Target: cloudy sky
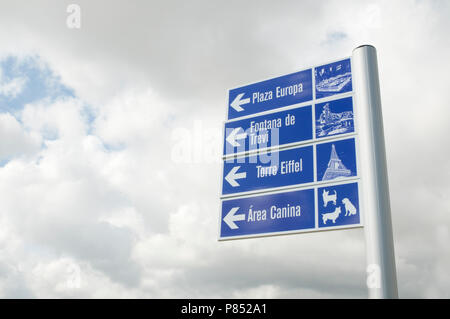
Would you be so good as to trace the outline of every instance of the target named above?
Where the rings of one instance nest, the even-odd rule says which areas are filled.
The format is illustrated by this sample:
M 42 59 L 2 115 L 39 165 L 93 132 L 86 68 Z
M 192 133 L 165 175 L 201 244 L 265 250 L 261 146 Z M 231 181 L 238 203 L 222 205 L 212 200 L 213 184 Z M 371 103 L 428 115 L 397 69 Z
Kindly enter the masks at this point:
M 241 84 L 289 73 L 350 55 L 355 46 L 370 43 L 378 49 L 399 292 L 401 297 L 450 297 L 450 157 L 448 85 L 450 46 L 450 2 L 445 1 L 132 1 L 0 1 L 0 297 L 173 298 L 239 297 L 296 298 L 366 298 L 364 230 L 360 229 L 225 242 L 217 242 L 222 141 L 221 128 L 226 115 L 227 90 Z M 67 28 L 67 6 L 73 2 L 81 7 L 81 29 Z

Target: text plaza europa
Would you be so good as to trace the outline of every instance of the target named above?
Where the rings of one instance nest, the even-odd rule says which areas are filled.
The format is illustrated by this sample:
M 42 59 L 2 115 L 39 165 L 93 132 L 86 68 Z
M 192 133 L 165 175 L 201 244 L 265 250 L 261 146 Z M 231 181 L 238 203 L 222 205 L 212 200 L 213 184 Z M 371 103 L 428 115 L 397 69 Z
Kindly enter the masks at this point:
M 281 98 L 290 95 L 294 96 L 299 93 L 303 93 L 303 86 L 302 82 L 297 84 L 286 87 L 276 87 L 275 92 L 275 97 L 277 98 Z M 270 100 L 274 99 L 273 98 L 273 92 L 271 89 L 270 91 L 262 92 L 254 92 L 252 95 L 252 103 L 258 103 Z

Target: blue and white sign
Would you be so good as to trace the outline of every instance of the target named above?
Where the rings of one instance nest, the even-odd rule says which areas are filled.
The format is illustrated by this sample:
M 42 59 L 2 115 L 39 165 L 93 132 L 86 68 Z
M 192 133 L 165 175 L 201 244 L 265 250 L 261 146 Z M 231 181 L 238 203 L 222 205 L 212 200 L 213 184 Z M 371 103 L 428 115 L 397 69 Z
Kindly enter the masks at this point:
M 302 230 L 315 229 L 315 209 L 314 190 L 311 189 L 267 195 L 226 200 L 222 201 L 222 212 L 220 226 L 220 238 L 224 239 L 228 238 L 252 235 L 282 233 Z
M 313 139 L 313 131 L 312 106 L 305 106 L 280 112 L 272 113 L 246 119 L 228 122 L 225 125 L 224 155 L 263 149 L 268 147 L 284 145 L 288 144 Z
M 304 147 L 296 148 L 280 151 L 276 151 L 259 154 L 235 159 L 224 162 L 222 193 L 223 195 L 288 186 L 314 182 L 313 145 Z
M 319 187 L 260 195 L 254 195 L 230 199 L 222 201 L 222 211 L 220 219 L 220 232 L 219 239 L 222 240 L 286 234 L 348 228 L 361 227 L 362 222 L 357 182 L 342 183 Z
M 312 69 L 306 70 L 275 78 L 233 89 L 229 91 L 228 114 L 228 119 L 231 119 L 248 115 L 262 112 L 282 107 L 312 100 L 313 96 L 312 91 Z
M 336 140 L 328 142 L 278 151 L 266 152 L 224 160 L 222 192 L 223 195 L 278 188 L 315 182 L 339 180 L 347 178 L 354 178 L 358 176 L 357 169 L 355 138 Z M 316 163 L 314 163 L 314 147 L 316 151 Z M 313 176 L 316 171 L 316 177 Z
M 324 103 L 316 104 L 315 108 L 316 130 L 316 137 L 319 138 L 326 137 L 354 132 L 354 123 L 353 104 L 352 97 L 348 97 L 346 98 L 329 101 Z
M 318 222 L 320 228 L 360 224 L 359 198 L 358 193 L 358 183 L 353 183 L 349 184 L 335 185 L 318 188 L 319 201 L 318 206 L 319 217 Z
M 228 118 L 224 128 L 222 203 L 220 222 L 220 240 L 357 227 L 362 227 L 361 205 L 359 200 L 360 182 L 357 159 L 357 133 L 355 123 L 351 65 L 350 58 L 306 70 L 238 88 L 229 91 Z
M 352 81 L 351 64 L 350 59 L 339 61 L 314 68 L 315 78 L 315 87 L 316 99 L 318 99 L 334 95 L 353 91 L 352 90 Z

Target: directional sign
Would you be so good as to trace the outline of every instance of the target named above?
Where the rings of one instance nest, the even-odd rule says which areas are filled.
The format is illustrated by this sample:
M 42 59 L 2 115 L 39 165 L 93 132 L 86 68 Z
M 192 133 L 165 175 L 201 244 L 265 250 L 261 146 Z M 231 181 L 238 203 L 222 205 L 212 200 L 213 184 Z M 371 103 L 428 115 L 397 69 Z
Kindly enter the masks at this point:
M 224 155 L 263 149 L 269 147 L 283 145 L 313 139 L 313 129 L 312 106 L 305 106 L 297 108 L 236 121 L 226 122 L 225 128 Z
M 269 194 L 240 197 L 222 201 L 222 212 L 220 220 L 220 240 L 251 237 L 326 230 L 358 227 L 362 227 L 358 188 L 358 182 L 340 182 L 336 184 L 305 189 L 288 191 Z
M 284 150 L 268 152 L 228 159 L 224 160 L 222 195 L 226 195 L 252 191 L 257 191 L 295 185 L 299 185 L 319 181 L 331 181 L 357 177 L 357 167 L 355 137 L 338 140 Z M 316 161 L 313 160 L 313 151 L 315 147 Z M 314 179 L 314 172 L 317 173 Z
M 268 80 L 229 90 L 228 119 L 231 119 L 261 112 L 312 100 L 312 69 L 298 72 Z
M 231 194 L 255 190 L 259 190 L 285 186 L 314 182 L 313 161 L 313 146 L 303 147 L 266 153 L 239 158 L 224 162 L 223 194 Z
M 305 190 L 283 193 L 253 197 L 241 198 L 230 200 L 224 200 L 222 203 L 222 214 L 220 232 L 220 237 L 223 238 L 236 236 L 264 234 L 311 229 L 315 228 L 315 212 L 314 189 Z
M 352 84 L 351 62 L 348 58 L 299 72 L 229 90 L 228 118 L 224 126 L 222 197 L 222 208 L 220 222 L 220 240 L 260 236 L 363 226 L 359 196 L 360 175 L 357 158 L 358 135 Z

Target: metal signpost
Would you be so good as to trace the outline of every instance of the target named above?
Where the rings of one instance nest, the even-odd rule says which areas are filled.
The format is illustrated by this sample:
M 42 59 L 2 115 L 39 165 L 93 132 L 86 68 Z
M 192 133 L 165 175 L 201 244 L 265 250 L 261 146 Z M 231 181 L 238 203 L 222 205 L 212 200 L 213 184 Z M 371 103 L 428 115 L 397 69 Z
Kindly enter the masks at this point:
M 353 58 L 356 100 L 360 111 L 359 121 L 361 126 L 360 135 L 361 144 L 360 149 L 360 155 L 364 162 L 364 167 L 362 174 L 365 189 L 364 194 L 366 224 L 365 229 L 367 262 L 369 275 L 368 281 L 369 293 L 370 298 L 398 298 L 398 294 L 393 240 L 390 205 L 383 123 L 376 51 L 373 46 L 366 45 L 356 48 L 353 52 Z
M 355 49 L 352 57 L 314 67 L 306 70 L 229 90 L 228 117 L 224 127 L 223 170 L 219 240 L 226 240 L 360 227 L 365 228 L 367 250 L 369 295 L 373 298 L 397 298 L 396 278 L 385 152 L 375 47 L 363 46 Z

